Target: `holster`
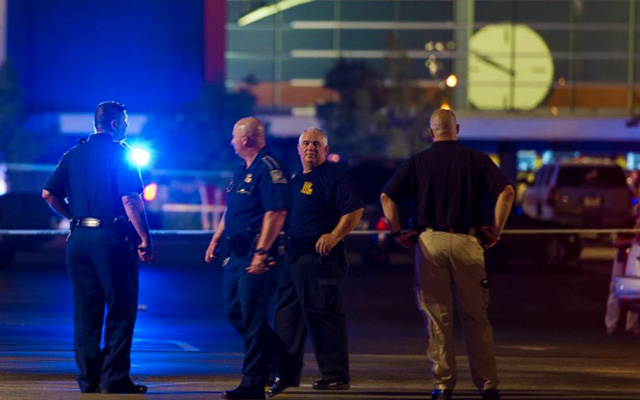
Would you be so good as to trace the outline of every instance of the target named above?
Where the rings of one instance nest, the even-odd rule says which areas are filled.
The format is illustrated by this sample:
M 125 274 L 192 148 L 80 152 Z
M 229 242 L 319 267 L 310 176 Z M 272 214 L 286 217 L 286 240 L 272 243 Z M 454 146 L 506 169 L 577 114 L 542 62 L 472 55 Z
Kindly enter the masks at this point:
M 135 229 L 129 220 L 124 217 L 117 217 L 114 221 L 114 225 L 116 232 L 117 232 L 125 237 L 125 241 L 133 248 L 137 248 L 141 242 L 140 238 Z
M 250 255 L 254 248 L 255 244 L 255 238 L 251 238 L 246 236 L 240 235 L 233 235 L 231 236 L 227 236 L 226 239 L 228 246 L 229 251 L 232 256 L 237 257 L 245 257 Z

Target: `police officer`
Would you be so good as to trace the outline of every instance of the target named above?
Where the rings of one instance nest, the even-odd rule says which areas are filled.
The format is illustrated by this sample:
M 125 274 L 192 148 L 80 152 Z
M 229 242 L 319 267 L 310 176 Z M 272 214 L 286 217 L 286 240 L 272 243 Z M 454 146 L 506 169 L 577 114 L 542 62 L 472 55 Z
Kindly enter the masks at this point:
M 276 333 L 287 349 L 287 355 L 274 363 L 274 382 L 268 393 L 270 397 L 282 392 L 286 387 L 299 385 L 307 328 L 310 333 L 315 354 L 322 378 L 313 384 L 314 390 L 345 390 L 350 388 L 346 324 L 342 310 L 341 289 L 347 270 L 347 261 L 342 240 L 359 222 L 364 210 L 363 201 L 352 179 L 338 166 L 326 161 L 329 149 L 326 133 L 317 128 L 309 128 L 302 133 L 297 147 L 304 170 L 292 178 L 293 207 L 288 218 L 285 269 L 282 273 L 277 293 L 277 302 L 275 314 L 275 327 Z
M 273 254 L 272 247 L 284 223 L 290 203 L 289 183 L 280 163 L 266 149 L 264 126 L 260 120 L 251 117 L 241 119 L 234 125 L 232 143 L 237 154 L 244 162 L 235 172 L 227 190 L 227 207 L 218 229 L 213 236 L 205 254 L 205 262 L 211 262 L 217 257 L 216 250 L 224 237 L 230 250 L 230 260 L 224 271 L 224 301 L 228 319 L 244 340 L 245 352 L 242 381 L 237 388 L 223 392 L 222 397 L 229 399 L 264 399 L 264 388 L 268 375 L 268 365 L 276 338 L 268 324 L 267 309 L 273 286 L 271 282 L 274 277 L 268 257 Z
M 143 187 L 138 168 L 129 162 L 129 150 L 123 142 L 126 136 L 127 116 L 124 105 L 111 101 L 100 103 L 95 110 L 94 122 L 95 134 L 90 135 L 87 141 L 66 152 L 45 185 L 42 196 L 54 210 L 71 221 L 71 232 L 67 244 L 67 266 L 73 289 L 74 315 L 74 347 L 76 362 L 80 372 L 78 382 L 82 393 L 104 392 L 109 393 L 146 393 L 147 386 L 134 384 L 130 378 L 130 353 L 137 312 L 138 286 L 138 259 L 146 263 L 152 259 L 152 245 L 143 203 L 140 197 Z M 105 303 L 107 307 L 104 337 L 104 349 L 100 349 Z
M 488 284 L 484 263 L 484 250 L 494 245 L 499 239 L 511 209 L 515 191 L 506 177 L 487 155 L 465 147 L 457 141 L 459 127 L 455 114 L 448 110 L 437 110 L 431 115 L 429 132 L 434 142 L 430 148 L 411 157 L 401 165 L 384 188 L 381 198 L 384 213 L 390 223 L 395 241 L 409 248 L 416 242 L 416 297 L 418 306 L 424 317 L 429 338 L 427 353 L 432 362 L 435 385 L 431 400 L 450 400 L 457 378 L 453 333 L 453 287 L 460 305 L 460 319 L 464 327 L 472 379 L 477 388 L 483 392 L 482 400 L 498 400 L 499 396 L 492 328 L 487 315 L 488 297 Z M 408 199 L 414 202 L 416 231 L 402 232 L 397 205 Z M 496 200 L 493 218 L 488 223 L 482 213 L 481 199 L 486 192 Z

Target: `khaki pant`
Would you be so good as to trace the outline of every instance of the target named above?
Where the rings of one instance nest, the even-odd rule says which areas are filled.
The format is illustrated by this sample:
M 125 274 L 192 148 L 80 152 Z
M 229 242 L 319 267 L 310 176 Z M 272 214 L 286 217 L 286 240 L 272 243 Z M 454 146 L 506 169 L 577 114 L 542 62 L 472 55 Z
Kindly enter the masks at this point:
M 489 301 L 488 283 L 484 265 L 484 251 L 478 239 L 470 235 L 428 230 L 420 235 L 416 251 L 416 298 L 418 306 L 423 315 L 428 333 L 428 356 L 433 364 L 433 374 L 436 387 L 440 389 L 454 389 L 457 376 L 453 332 L 453 321 L 454 309 L 453 298 L 455 293 L 459 306 L 460 317 L 464 330 L 471 373 L 474 384 L 480 390 L 495 389 L 498 385 L 492 327 L 487 315 L 487 308 Z

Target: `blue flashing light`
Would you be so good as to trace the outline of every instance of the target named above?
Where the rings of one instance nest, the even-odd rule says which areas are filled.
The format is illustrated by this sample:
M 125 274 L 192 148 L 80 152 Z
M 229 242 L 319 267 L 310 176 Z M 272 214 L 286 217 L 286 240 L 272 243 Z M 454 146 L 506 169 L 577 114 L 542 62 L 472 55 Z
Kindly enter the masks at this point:
M 140 167 L 144 167 L 144 166 L 148 165 L 151 159 L 151 154 L 147 149 L 140 147 L 131 147 L 131 157 L 130 161 L 134 164 Z
M 639 199 L 638 201 L 638 197 L 633 197 L 632 201 L 632 205 L 634 206 L 638 205 Z

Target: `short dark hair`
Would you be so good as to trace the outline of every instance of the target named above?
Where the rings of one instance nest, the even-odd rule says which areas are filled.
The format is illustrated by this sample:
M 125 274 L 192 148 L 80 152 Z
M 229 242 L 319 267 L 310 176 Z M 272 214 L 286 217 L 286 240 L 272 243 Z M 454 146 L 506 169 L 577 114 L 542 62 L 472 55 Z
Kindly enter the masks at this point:
M 104 101 L 99 104 L 96 108 L 94 115 L 94 127 L 108 127 L 112 121 L 120 117 L 126 110 L 125 105 L 114 101 Z

